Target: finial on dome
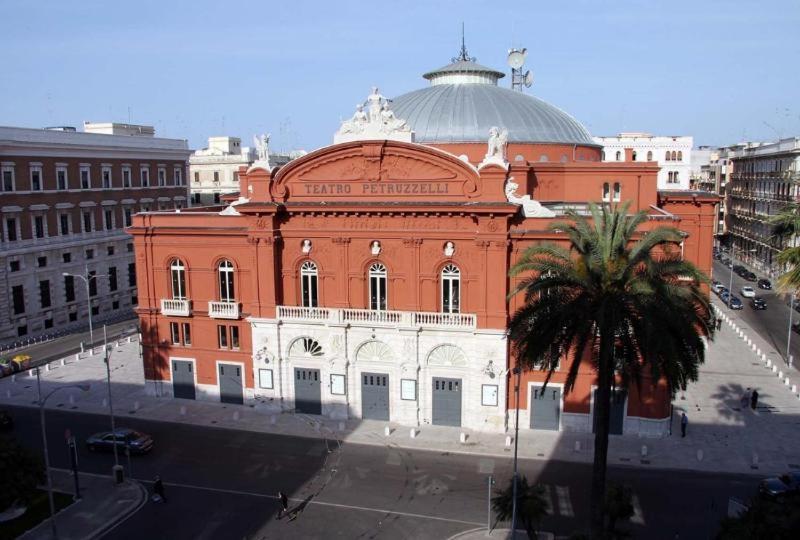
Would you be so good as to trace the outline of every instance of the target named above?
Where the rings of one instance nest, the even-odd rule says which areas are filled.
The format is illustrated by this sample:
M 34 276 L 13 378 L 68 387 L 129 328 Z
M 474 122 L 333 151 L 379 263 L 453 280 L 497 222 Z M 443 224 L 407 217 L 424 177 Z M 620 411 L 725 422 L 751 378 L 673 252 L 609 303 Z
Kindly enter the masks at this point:
M 462 20 L 462 42 L 460 51 L 459 56 L 451 58 L 452 63 L 460 62 L 461 61 L 474 62 L 478 59 L 475 57 L 470 57 L 467 51 L 465 44 L 465 38 L 464 23 Z

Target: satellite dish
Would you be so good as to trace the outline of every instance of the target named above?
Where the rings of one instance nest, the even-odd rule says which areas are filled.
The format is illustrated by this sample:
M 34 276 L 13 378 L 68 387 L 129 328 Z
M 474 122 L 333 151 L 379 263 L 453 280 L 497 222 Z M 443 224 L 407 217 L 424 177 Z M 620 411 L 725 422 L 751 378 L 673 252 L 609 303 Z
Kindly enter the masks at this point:
M 507 60 L 508 65 L 513 69 L 518 69 L 524 64 L 527 53 L 525 49 L 520 50 L 512 49 L 509 53 Z
M 530 88 L 533 82 L 533 76 L 531 72 L 527 71 L 524 76 L 523 81 L 523 85 L 524 83 L 525 87 Z

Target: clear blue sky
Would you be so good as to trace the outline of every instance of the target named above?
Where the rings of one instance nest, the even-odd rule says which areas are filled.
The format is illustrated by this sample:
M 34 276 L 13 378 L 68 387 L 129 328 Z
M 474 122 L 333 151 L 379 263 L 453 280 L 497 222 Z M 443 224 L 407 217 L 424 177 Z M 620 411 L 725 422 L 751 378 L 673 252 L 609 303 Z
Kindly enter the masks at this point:
M 249 144 L 256 132 L 272 132 L 273 149 L 314 148 L 329 144 L 341 118 L 349 117 L 374 84 L 390 97 L 427 85 L 421 73 L 448 63 L 459 52 L 461 20 L 466 24 L 467 49 L 483 64 L 506 71 L 505 56 L 511 43 L 529 48 L 528 65 L 536 79 L 529 92 L 571 113 L 595 135 L 613 134 L 623 130 L 694 135 L 696 144 L 717 144 L 800 135 L 800 1 L 639 0 L 507 1 L 349 1 L 262 0 L 257 2 L 195 1 L 0 0 L 0 126 L 81 125 L 82 121 L 128 121 L 155 125 L 159 136 L 187 138 L 192 148 L 204 147 L 207 137 L 225 134 L 240 136 Z

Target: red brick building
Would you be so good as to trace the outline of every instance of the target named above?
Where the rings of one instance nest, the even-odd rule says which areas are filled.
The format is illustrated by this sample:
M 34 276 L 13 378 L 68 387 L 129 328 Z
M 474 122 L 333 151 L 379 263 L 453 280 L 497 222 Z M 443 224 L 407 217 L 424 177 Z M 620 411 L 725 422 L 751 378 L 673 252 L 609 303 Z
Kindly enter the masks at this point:
M 600 149 L 577 121 L 547 103 L 496 84 L 503 74 L 464 58 L 426 75 L 432 86 L 387 101 L 376 90 L 336 134 L 337 144 L 319 149 L 280 168 L 267 170 L 257 163 L 240 171 L 240 198 L 229 206 L 170 213 L 149 212 L 135 216 L 131 232 L 135 239 L 147 385 L 153 391 L 185 398 L 204 398 L 344 418 L 369 418 L 409 425 L 440 424 L 503 431 L 515 402 L 508 372 L 514 363 L 505 335 L 506 324 L 521 298 L 506 299 L 513 285 L 507 272 L 529 245 L 546 240 L 564 242 L 564 237 L 546 228 L 568 208 L 585 209 L 589 201 L 632 201 L 632 210 L 645 210 L 650 216 L 647 226 L 675 225 L 685 232 L 684 256 L 709 271 L 714 201 L 702 192 L 656 192 L 657 163 L 601 163 Z M 563 374 L 556 373 L 544 396 L 539 394 L 543 373 L 525 372 L 521 400 L 521 425 L 537 429 L 591 430 L 593 372 L 581 373 L 575 392 L 563 396 Z M 620 431 L 657 435 L 666 431 L 671 396 L 660 385 L 643 384 L 643 395 L 620 396 L 613 427 Z

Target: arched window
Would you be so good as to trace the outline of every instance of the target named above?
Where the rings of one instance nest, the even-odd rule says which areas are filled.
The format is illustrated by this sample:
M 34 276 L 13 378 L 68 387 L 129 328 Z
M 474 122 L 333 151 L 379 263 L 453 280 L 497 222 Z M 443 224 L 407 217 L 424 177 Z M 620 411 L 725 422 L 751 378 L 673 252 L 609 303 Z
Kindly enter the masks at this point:
M 604 182 L 602 188 L 602 201 L 607 203 L 610 199 L 610 186 L 608 182 Z
M 621 152 L 619 151 L 617 151 L 615 155 L 616 161 L 621 161 Z
M 385 266 L 380 263 L 374 263 L 369 270 L 369 283 L 370 305 L 370 309 L 375 310 L 387 310 L 387 271 Z
M 601 152 L 601 160 L 604 161 L 606 160 L 606 154 L 604 150 L 602 151 Z
M 677 155 L 677 159 L 678 161 L 682 161 L 683 157 L 682 156 L 682 151 L 678 151 Z
M 316 264 L 311 261 L 305 261 L 301 267 L 301 301 L 303 307 L 318 307 L 318 274 Z
M 442 311 L 445 313 L 460 313 L 460 271 L 458 267 L 452 264 L 448 264 L 443 268 L 441 273 L 442 291 Z
M 676 161 L 677 157 L 677 155 L 675 151 L 672 151 L 671 155 L 671 159 L 672 161 Z
M 632 161 L 636 161 L 637 159 L 637 153 L 636 151 L 632 151 Z
M 618 181 L 613 184 L 613 201 L 618 202 L 621 200 L 621 185 Z
M 647 156 L 647 161 L 652 161 L 653 155 L 652 151 L 648 151 Z
M 221 302 L 233 302 L 235 298 L 234 283 L 234 266 L 229 260 L 224 260 L 219 263 L 218 268 L 219 297 Z
M 667 151 L 665 156 L 665 160 L 668 161 L 670 161 L 670 155 L 671 155 L 669 151 Z
M 172 289 L 172 298 L 175 299 L 186 300 L 185 272 L 185 267 L 180 259 L 174 259 L 170 265 Z

